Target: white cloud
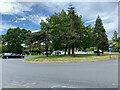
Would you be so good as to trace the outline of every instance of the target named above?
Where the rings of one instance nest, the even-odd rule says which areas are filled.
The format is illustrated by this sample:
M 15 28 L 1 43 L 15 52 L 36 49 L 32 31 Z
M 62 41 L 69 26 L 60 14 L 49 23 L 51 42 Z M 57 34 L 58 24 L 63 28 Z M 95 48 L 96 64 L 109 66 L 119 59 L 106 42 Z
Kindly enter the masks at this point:
M 67 13 L 68 3 L 70 2 L 46 2 L 42 3 L 45 8 L 43 8 L 47 10 L 45 11 L 49 11 L 45 13 L 47 13 L 50 12 L 48 13 L 54 14 L 54 12 L 60 12 L 63 8 Z M 48 16 L 50 15 L 47 16 L 41 13 L 37 14 L 33 14 L 26 16 L 24 16 L 25 18 L 29 20 L 38 25 L 40 25 L 41 20 L 44 20 L 46 23 L 46 18 L 50 17 Z M 37 2 L 36 4 L 38 4 Z
M 101 20 L 106 20 L 111 18 L 113 16 L 108 16 L 101 18 Z M 96 21 L 96 19 L 91 20 L 84 22 L 86 23 L 91 23 Z
M 54 12 L 59 12 L 63 9 L 67 12 L 68 7 L 70 2 L 45 2 L 44 4 L 47 8 L 50 13 L 54 14 Z
M 0 3 L 0 13 L 4 14 L 2 13 L 7 14 L 11 12 L 12 9 L 13 11 L 13 5 L 9 3 L 1 2 Z
M 15 20 L 14 22 L 17 23 L 19 21 Z
M 26 20 L 26 18 L 19 18 L 19 20 L 23 20 L 22 21 Z
M 94 26 L 97 16 L 99 15 L 102 20 L 104 26 L 109 39 L 111 39 L 112 35 L 114 31 L 114 30 L 118 30 L 118 4 L 116 3 L 105 2 L 99 3 L 94 2 L 92 3 L 88 2 L 90 3 L 86 2 L 87 3 L 73 3 L 73 7 L 74 5 L 77 12 L 77 14 L 82 15 L 83 20 L 88 20 L 84 22 L 87 23 L 93 24 L 91 25 Z
M 17 18 L 16 16 L 16 20 L 11 19 L 13 20 L 11 21 L 16 23 L 21 21 L 25 21 L 27 19 L 25 18 Z
M 96 21 L 96 19 L 91 20 L 84 22 L 86 23 L 91 23 Z
M 37 32 L 39 32 L 39 30 L 36 30 L 32 31 L 32 33 Z
M 14 21 L 12 18 L 12 23 Z
M 108 18 L 110 19 L 102 22 L 105 22 L 103 24 L 104 26 L 109 39 L 111 39 L 113 36 L 114 31 L 116 30 L 118 33 L 118 16 L 112 18 Z M 109 20 L 110 20 L 110 21 L 109 22 Z
M 34 23 L 38 25 L 40 25 L 41 20 L 47 21 L 46 20 L 47 17 L 45 16 L 43 16 L 36 14 L 33 15 L 30 15 L 27 17 L 26 18 Z
M 24 3 L 12 2 L 0 2 L 0 13 L 5 14 L 13 15 L 18 14 L 24 14 L 24 11 L 31 11 L 31 6 L 34 4 L 32 3 L 28 3 L 30 4 L 26 3 L 22 4 Z
M 46 18 L 48 17 L 41 17 L 40 19 L 46 22 Z
M 118 2 L 120 0 L 5 0 L 8 2 L 12 1 L 23 2 Z
M 6 30 L 10 28 L 15 28 L 17 26 L 5 24 L 0 27 L 0 31 L 2 31 Z

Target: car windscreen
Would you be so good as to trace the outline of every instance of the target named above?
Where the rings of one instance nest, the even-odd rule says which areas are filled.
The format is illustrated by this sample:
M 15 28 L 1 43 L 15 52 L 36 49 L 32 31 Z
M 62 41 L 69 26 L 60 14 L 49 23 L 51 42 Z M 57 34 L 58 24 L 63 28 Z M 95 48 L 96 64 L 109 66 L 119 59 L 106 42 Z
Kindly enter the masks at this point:
M 11 55 L 15 56 L 13 55 L 18 55 L 14 53 Z

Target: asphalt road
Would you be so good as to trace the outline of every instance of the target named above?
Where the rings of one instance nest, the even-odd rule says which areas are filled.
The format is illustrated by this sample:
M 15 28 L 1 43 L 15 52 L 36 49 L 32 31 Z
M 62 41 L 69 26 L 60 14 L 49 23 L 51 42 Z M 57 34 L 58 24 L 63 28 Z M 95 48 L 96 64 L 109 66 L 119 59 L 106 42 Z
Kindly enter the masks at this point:
M 118 86 L 118 60 L 99 61 L 92 62 L 88 62 L 70 63 L 31 63 L 23 62 L 23 59 L 3 59 L 2 62 L 2 87 L 5 88 L 117 88 Z

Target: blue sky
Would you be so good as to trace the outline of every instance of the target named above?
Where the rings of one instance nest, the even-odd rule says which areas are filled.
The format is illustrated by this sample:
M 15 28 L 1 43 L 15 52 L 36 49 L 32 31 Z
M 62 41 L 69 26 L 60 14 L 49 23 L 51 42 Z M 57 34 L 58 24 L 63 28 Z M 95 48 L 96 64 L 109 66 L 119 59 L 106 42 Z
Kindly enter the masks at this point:
M 1 34 L 5 34 L 8 28 L 13 28 L 18 27 L 33 31 L 33 32 L 41 30 L 40 29 L 40 21 L 43 20 L 44 20 L 55 12 L 59 12 L 63 9 L 67 12 L 68 7 L 70 2 L 0 2 L 0 13 L 2 16 L 2 26 L 0 29 Z M 111 38 L 113 35 L 114 30 L 118 30 L 118 3 L 116 2 L 71 2 L 71 3 L 75 8 L 75 10 L 78 15 L 82 15 L 82 21 L 85 22 L 85 25 L 92 24 L 93 27 L 96 19 L 98 15 L 100 16 L 103 21 L 103 24 L 104 26 L 109 39 L 111 39 Z

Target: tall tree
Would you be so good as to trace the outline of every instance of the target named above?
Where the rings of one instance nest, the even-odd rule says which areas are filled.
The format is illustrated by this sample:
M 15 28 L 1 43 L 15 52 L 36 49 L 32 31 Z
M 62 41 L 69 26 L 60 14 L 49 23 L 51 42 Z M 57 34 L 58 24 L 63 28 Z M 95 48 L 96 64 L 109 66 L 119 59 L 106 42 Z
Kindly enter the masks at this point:
M 40 31 L 39 32 L 29 33 L 28 32 L 26 36 L 28 37 L 27 38 L 25 44 L 29 46 L 29 50 L 32 52 L 33 51 L 34 52 L 38 52 L 40 55 L 41 51 L 41 45 L 42 39 Z
M 112 39 L 112 43 L 111 44 L 113 48 L 112 51 L 118 52 L 120 48 L 120 37 L 118 37 L 118 35 L 117 31 L 114 31 Z
M 54 15 L 50 16 L 51 25 L 51 29 L 52 41 L 52 46 L 53 46 L 55 50 L 61 50 L 63 48 L 61 44 L 62 40 L 61 37 L 62 39 L 62 35 L 63 33 L 61 31 L 61 26 L 60 22 L 61 18 L 60 20 L 59 15 L 61 13 L 54 13 Z
M 70 18 L 70 25 L 68 35 L 68 41 L 69 45 L 72 49 L 72 57 L 76 56 L 74 54 L 74 49 L 76 46 L 77 45 L 81 42 L 82 30 L 80 30 L 80 24 L 82 23 L 80 23 L 78 15 L 75 14 L 74 6 L 73 8 L 70 4 L 70 7 L 68 9 L 68 14 Z M 81 32 L 81 36 L 80 34 Z
M 89 26 L 84 27 L 83 34 L 84 35 L 82 39 L 82 46 L 81 46 L 84 50 L 92 46 L 93 34 L 93 28 L 91 28 L 91 25 L 87 25 Z
M 65 50 L 64 56 L 65 54 L 66 56 L 67 49 L 69 49 L 69 46 L 67 40 L 68 42 L 68 36 L 67 38 L 69 29 L 70 21 L 69 23 L 70 19 L 69 17 L 64 10 L 62 10 L 59 16 L 60 20 L 61 24 L 60 22 L 61 28 L 61 37 L 62 35 L 61 42 L 62 40 L 61 44 L 62 46 Z
M 41 37 L 41 41 L 42 39 L 41 43 L 42 41 L 46 46 L 46 55 L 48 58 L 48 49 L 51 42 L 50 42 L 52 37 L 51 36 L 50 23 L 50 19 L 49 18 L 45 19 L 48 21 L 46 22 L 42 20 L 41 21 L 40 26 L 41 24 L 41 32 L 40 30 L 41 36 L 40 34 Z
M 65 55 L 68 47 L 67 42 L 67 35 L 69 24 L 69 18 L 65 11 L 62 9 L 62 11 L 58 13 L 55 13 L 55 14 L 51 16 L 51 19 L 50 17 L 52 24 L 51 22 L 52 28 L 51 32 L 52 30 L 51 35 L 52 33 L 52 40 L 53 46 L 55 49 L 56 50 L 60 50 L 65 49 L 65 53 L 64 53 Z
M 3 41 L 4 44 L 7 45 L 8 51 L 9 52 L 22 53 L 22 48 L 21 44 L 24 43 L 25 43 L 26 35 L 26 33 L 31 32 L 29 30 L 21 29 L 18 27 L 17 28 L 13 28 L 12 30 L 12 28 L 8 29 L 7 33 L 5 34 L 3 38 L 4 38 Z
M 118 41 L 118 34 L 116 30 L 115 29 L 112 39 L 114 41 Z
M 94 43 L 95 47 L 96 45 L 97 51 L 98 51 L 97 56 L 100 56 L 99 50 L 102 49 L 103 50 L 107 50 L 109 45 L 108 44 L 108 40 L 105 29 L 104 28 L 102 21 L 99 16 L 98 16 L 96 20 L 95 27 L 93 33 L 93 35 L 94 39 L 93 37 Z

